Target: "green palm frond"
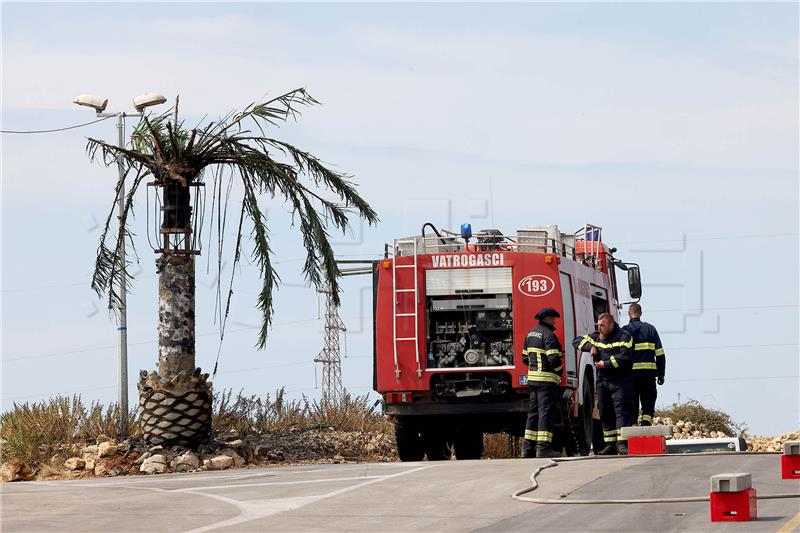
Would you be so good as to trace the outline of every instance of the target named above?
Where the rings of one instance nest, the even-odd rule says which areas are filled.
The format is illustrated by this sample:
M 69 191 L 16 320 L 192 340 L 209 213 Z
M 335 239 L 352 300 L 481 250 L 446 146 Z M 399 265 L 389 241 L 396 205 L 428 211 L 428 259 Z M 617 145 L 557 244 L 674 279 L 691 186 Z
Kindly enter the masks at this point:
M 371 225 L 378 222 L 378 215 L 358 193 L 351 176 L 332 169 L 312 154 L 266 133 L 282 124 L 299 117 L 301 108 L 319 103 L 301 87 L 273 98 L 251 104 L 239 112 L 232 112 L 218 120 L 188 129 L 178 115 L 178 105 L 162 114 L 145 116 L 132 132 L 130 149 L 121 148 L 90 138 L 87 150 L 92 160 L 100 160 L 107 166 L 122 164 L 126 174 L 117 185 L 118 192 L 130 170 L 136 173 L 130 184 L 120 228 L 111 240 L 109 230 L 113 209 L 106 220 L 98 251 L 92 288 L 100 294 L 108 294 L 110 308 L 116 309 L 119 303 L 116 291 L 127 283 L 127 268 L 121 262 L 121 250 L 132 238 L 127 228 L 127 215 L 132 208 L 134 195 L 144 177 L 151 175 L 160 183 L 175 182 L 187 186 L 198 181 L 205 168 L 230 169 L 241 182 L 243 193 L 234 260 L 234 273 L 240 258 L 244 218 L 252 224 L 253 256 L 263 284 L 256 303 L 263 317 L 257 345 L 264 348 L 273 314 L 273 294 L 281 279 L 274 270 L 267 220 L 259 206 L 259 200 L 279 198 L 291 204 L 293 220 L 297 221 L 306 255 L 303 271 L 308 282 L 319 289 L 328 282 L 338 304 L 338 270 L 330 241 L 331 231 L 348 232 L 352 215 L 364 219 Z M 233 277 L 224 312 L 226 318 L 230 307 Z

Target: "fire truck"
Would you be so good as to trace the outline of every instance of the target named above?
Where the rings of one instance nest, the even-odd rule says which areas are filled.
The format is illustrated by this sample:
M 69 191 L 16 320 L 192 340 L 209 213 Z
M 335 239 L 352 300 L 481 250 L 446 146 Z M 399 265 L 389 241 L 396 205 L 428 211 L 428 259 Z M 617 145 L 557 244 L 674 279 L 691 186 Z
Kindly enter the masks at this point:
M 595 402 L 595 371 L 590 354 L 572 349 L 572 338 L 594 331 L 597 315 L 607 312 L 618 318 L 621 306 L 616 282 L 617 270 L 627 272 L 629 294 L 634 301 L 642 296 L 638 264 L 620 261 L 603 241 L 601 227 L 588 224 L 573 233 L 562 233 L 556 225 L 524 228 L 509 236 L 494 228 L 473 233 L 468 223 L 458 233 L 439 229 L 427 222 L 418 235 L 396 240 L 383 259 L 373 263 L 374 351 L 373 388 L 383 396 L 385 413 L 393 420 L 398 452 L 402 461 L 449 459 L 454 452 L 458 459 L 479 459 L 483 450 L 483 433 L 505 432 L 516 437 L 524 434 L 528 405 L 527 368 L 521 357 L 525 336 L 536 323 L 534 316 L 544 305 L 555 308 L 561 316 L 556 322 L 556 332 L 565 348 L 561 385 L 565 402 L 553 445 L 564 446 L 571 455 L 586 454 L 601 435 Z

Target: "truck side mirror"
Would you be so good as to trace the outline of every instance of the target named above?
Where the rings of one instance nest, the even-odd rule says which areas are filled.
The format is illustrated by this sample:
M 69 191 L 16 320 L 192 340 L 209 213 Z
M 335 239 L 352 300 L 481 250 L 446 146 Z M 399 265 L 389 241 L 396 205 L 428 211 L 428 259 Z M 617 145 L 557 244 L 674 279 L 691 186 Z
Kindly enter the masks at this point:
M 638 265 L 628 265 L 628 281 L 629 291 L 631 298 L 637 300 L 641 298 L 642 290 L 640 274 L 640 270 Z

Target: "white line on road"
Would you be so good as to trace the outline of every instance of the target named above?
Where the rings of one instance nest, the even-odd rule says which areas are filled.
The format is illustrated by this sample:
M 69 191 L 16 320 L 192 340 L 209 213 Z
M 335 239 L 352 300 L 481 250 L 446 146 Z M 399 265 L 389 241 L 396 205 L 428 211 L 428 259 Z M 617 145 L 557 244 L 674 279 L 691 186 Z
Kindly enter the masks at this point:
M 234 526 L 241 523 L 262 518 L 283 512 L 296 509 L 312 503 L 340 495 L 366 486 L 393 478 L 410 474 L 433 467 L 433 465 L 424 466 L 385 476 L 380 476 L 358 484 L 323 494 L 314 496 L 272 499 L 257 501 L 240 501 L 218 495 L 205 493 L 198 490 L 182 490 L 181 492 L 207 497 L 230 504 L 238 508 L 239 512 L 237 516 L 185 532 L 186 533 L 201 533 L 219 528 Z M 161 489 L 152 489 L 165 492 L 174 492 Z

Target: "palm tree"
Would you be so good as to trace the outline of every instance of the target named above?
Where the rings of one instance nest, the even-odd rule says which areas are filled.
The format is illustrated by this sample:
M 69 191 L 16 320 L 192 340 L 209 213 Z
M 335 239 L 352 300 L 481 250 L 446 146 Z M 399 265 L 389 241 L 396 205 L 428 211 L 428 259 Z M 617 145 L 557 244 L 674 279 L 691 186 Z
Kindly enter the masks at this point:
M 119 311 L 121 290 L 126 290 L 130 277 L 121 251 L 134 244 L 127 224 L 137 190 L 145 178 L 151 177 L 163 202 L 157 264 L 159 275 L 159 357 L 156 372 L 140 371 L 139 389 L 144 435 L 147 442 L 193 446 L 210 438 L 211 384 L 195 363 L 195 257 L 199 252 L 192 243 L 199 239 L 192 226 L 192 188 L 201 187 L 204 171 L 210 168 L 221 193 L 221 171 L 228 170 L 239 181 L 243 190 L 238 219 L 238 231 L 233 254 L 233 273 L 240 259 L 245 218 L 252 224 L 253 254 L 263 284 L 256 305 L 263 314 L 257 346 L 264 349 L 273 312 L 273 292 L 280 280 L 273 268 L 269 231 L 258 201 L 262 198 L 283 198 L 292 208 L 293 220 L 299 221 L 300 232 L 307 254 L 303 270 L 308 281 L 318 289 L 329 283 L 335 301 L 338 305 L 338 270 L 329 238 L 331 229 L 346 232 L 353 212 L 373 225 L 378 219 L 376 213 L 357 192 L 349 177 L 326 166 L 312 154 L 268 135 L 269 130 L 299 115 L 298 107 L 319 104 L 303 89 L 296 89 L 280 96 L 247 106 L 244 110 L 189 130 L 178 116 L 178 99 L 173 109 L 161 115 L 144 116 L 131 135 L 131 149 L 121 148 L 96 139 L 88 139 L 87 152 L 91 160 L 100 160 L 107 166 L 121 163 L 125 171 L 117 184 L 117 194 L 124 184 L 128 187 L 117 233 L 109 232 L 114 208 L 108 214 L 98 249 L 92 286 L 99 296 L 107 296 L 110 311 Z M 232 273 L 224 313 L 227 318 L 232 292 Z M 224 203 L 218 198 L 217 210 Z

